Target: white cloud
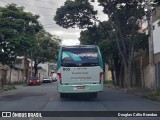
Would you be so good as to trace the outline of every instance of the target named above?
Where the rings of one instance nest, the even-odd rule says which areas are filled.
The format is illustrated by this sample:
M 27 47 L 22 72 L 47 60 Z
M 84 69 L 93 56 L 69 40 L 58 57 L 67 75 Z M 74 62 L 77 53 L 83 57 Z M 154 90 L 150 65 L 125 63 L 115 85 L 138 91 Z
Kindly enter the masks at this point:
M 97 0 L 96 1 L 91 3 L 94 7 L 95 8 L 93 9 L 98 11 L 98 15 L 97 16 L 99 20 L 103 21 L 107 21 L 108 20 L 108 16 L 107 15 L 103 13 L 103 7 L 98 5 L 100 4 L 97 2 Z
M 79 40 L 67 39 L 65 39 L 62 41 L 62 45 L 68 45 L 66 46 L 75 45 L 79 45 L 80 44 Z
M 68 29 L 70 30 L 66 29 L 58 29 L 56 30 L 51 30 L 49 31 L 51 34 L 59 36 L 61 39 L 78 39 L 80 36 L 80 30 L 74 30 Z
M 51 34 L 59 36 L 63 34 L 65 32 L 61 31 L 54 31 L 56 30 L 50 32 Z

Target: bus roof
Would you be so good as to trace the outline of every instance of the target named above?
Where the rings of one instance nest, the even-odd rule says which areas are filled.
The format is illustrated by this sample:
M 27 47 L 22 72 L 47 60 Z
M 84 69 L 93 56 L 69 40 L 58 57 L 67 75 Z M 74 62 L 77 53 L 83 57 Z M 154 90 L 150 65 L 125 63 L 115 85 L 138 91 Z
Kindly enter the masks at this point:
M 97 48 L 99 46 L 93 45 L 75 45 L 71 46 L 63 46 L 60 48 Z

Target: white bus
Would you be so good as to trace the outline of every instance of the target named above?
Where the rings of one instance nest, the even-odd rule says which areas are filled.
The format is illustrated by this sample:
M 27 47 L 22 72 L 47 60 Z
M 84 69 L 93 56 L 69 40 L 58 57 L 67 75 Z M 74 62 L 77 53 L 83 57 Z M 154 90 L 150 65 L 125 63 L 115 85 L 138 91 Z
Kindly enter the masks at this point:
M 57 63 L 58 85 L 58 92 L 60 93 L 60 97 L 63 98 L 68 94 L 74 93 L 79 94 L 85 94 L 85 93 L 91 97 L 96 98 L 98 92 L 103 91 L 103 64 L 101 54 L 98 46 L 90 45 L 80 45 L 78 46 L 68 46 L 62 47 L 60 48 Z

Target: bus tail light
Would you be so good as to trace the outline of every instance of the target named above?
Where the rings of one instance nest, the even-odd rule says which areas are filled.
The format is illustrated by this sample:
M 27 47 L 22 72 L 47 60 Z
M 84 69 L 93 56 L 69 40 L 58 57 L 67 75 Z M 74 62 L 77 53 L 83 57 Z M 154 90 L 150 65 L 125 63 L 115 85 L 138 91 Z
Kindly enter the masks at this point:
M 62 74 L 61 73 L 57 73 L 60 80 L 62 78 Z
M 102 82 L 103 72 L 100 72 L 100 84 Z
M 61 73 L 57 73 L 57 74 L 59 78 L 61 84 L 62 82 L 62 74 Z

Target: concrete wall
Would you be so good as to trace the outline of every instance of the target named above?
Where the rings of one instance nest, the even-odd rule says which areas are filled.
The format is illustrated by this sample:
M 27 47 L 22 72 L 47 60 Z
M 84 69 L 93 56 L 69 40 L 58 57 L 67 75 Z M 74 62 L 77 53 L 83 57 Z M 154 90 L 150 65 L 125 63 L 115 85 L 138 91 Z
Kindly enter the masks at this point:
M 154 58 L 155 64 L 159 62 L 160 62 L 160 51 L 158 54 L 157 52 L 154 56 Z
M 40 79 L 41 81 L 44 77 L 48 77 L 48 71 L 47 71 L 43 69 L 39 69 L 38 72 L 38 76 Z
M 158 26 L 158 20 L 152 24 L 154 25 L 153 35 L 154 49 L 154 54 L 159 53 L 160 51 L 160 46 L 159 48 L 160 42 L 160 26 Z
M 26 82 L 24 81 L 30 79 L 31 75 L 31 70 L 29 70 L 29 63 L 28 59 L 26 62 L 24 59 L 24 57 L 20 58 L 18 58 L 18 62 L 19 60 L 18 64 L 15 64 L 15 68 L 11 69 L 9 66 L 0 64 L 0 84 L 1 86 L 3 80 L 3 85 L 9 83 L 14 82 L 18 82 L 18 83 L 22 82 Z M 48 77 L 49 72 L 48 69 L 49 64 L 47 64 L 49 63 L 43 64 L 39 65 L 44 67 L 39 67 L 37 76 L 40 77 L 40 81 L 41 79 L 42 81 L 43 77 Z
M 1 78 L 0 78 L 1 80 L 0 81 L 4 80 L 3 81 L 3 85 L 13 82 L 19 82 L 17 83 L 23 82 L 27 79 L 25 78 L 28 77 L 28 66 L 29 64 L 27 60 L 25 62 L 24 58 L 18 58 L 19 63 L 14 65 L 14 68 L 10 68 L 8 65 L 4 65 L 0 64 L 0 74 Z M 0 84 L 1 86 L 2 82 L 0 82 Z
M 25 82 L 24 73 L 23 75 L 23 70 L 19 69 L 8 69 L 7 72 L 7 78 L 6 79 L 7 83 L 12 83 L 17 82 L 18 83 Z
M 152 89 L 156 88 L 155 87 L 155 81 L 153 81 L 153 79 L 151 77 L 151 73 L 153 72 L 152 68 L 149 64 L 149 62 L 148 51 L 143 52 L 145 53 L 140 54 L 134 58 L 133 72 L 132 81 L 133 85 L 137 87 L 142 87 Z
M 0 63 L 0 87 L 1 87 L 5 84 L 6 84 L 7 71 L 9 67 L 10 66 L 4 65 Z
M 156 71 L 155 69 L 156 73 L 156 79 L 157 89 L 160 90 L 160 52 L 158 53 L 156 53 L 154 58 L 155 62 L 155 67 Z
M 144 78 L 144 86 L 145 88 L 154 89 L 154 81 L 150 79 L 150 77 L 151 69 L 149 65 L 143 68 L 143 70 L 144 76 L 143 74 Z

